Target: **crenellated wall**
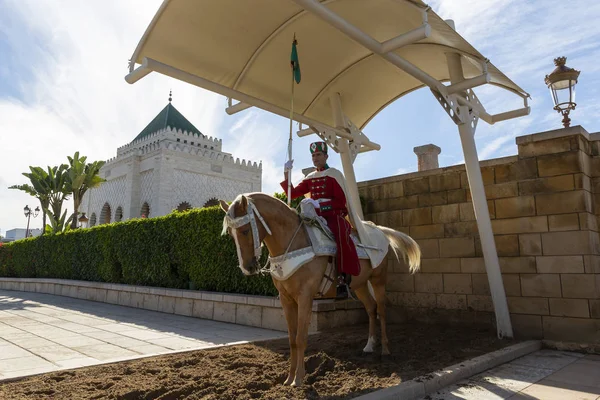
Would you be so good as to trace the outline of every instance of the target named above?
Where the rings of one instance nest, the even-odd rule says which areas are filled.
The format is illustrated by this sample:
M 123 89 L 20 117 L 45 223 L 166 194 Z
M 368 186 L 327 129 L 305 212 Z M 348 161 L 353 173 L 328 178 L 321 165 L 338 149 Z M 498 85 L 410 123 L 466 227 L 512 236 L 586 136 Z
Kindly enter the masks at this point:
M 188 144 L 191 146 L 213 150 L 221 151 L 222 145 L 222 140 L 217 138 L 209 137 L 201 134 L 199 135 L 195 133 L 167 127 L 154 133 L 147 135 L 142 138 L 135 140 L 128 144 L 120 147 L 116 150 L 118 155 L 125 155 L 125 153 L 146 147 L 150 144 L 158 142 L 163 138 L 169 138 L 177 142 Z
M 110 158 L 106 161 L 106 166 L 110 166 L 121 159 L 131 156 L 143 156 L 154 152 L 161 149 L 173 150 L 224 163 L 232 164 L 241 168 L 246 168 L 249 170 L 262 170 L 262 163 L 253 162 L 249 160 L 235 158 L 229 153 L 222 152 L 222 140 L 184 131 L 167 128 L 141 138 L 118 148 L 116 157 Z
M 109 159 L 100 171 L 100 176 L 108 181 L 98 188 L 92 189 L 84 196 L 81 212 L 86 212 L 91 221 L 100 221 L 100 214 L 110 212 L 110 222 L 117 220 L 117 209 L 121 207 L 123 219 L 137 218 L 142 215 L 154 217 L 167 214 L 184 202 L 194 207 L 203 207 L 209 200 L 220 199 L 231 201 L 240 193 L 258 191 L 262 190 L 262 164 L 233 157 L 230 153 L 222 152 L 222 140 L 184 131 L 167 128 L 146 136 L 117 149 L 117 157 Z
M 600 134 L 589 134 L 579 126 L 515 138 L 519 155 L 480 162 L 513 328 L 516 336 L 586 342 L 600 342 L 600 242 L 598 232 L 598 215 L 600 211 Z M 462 323 L 493 323 L 493 309 L 484 262 L 464 164 L 359 183 L 359 191 L 366 201 L 365 219 L 408 233 L 420 244 L 423 254 L 421 272 L 410 276 L 405 265 L 388 257 L 389 278 L 388 290 L 397 315 L 426 320 L 444 320 Z

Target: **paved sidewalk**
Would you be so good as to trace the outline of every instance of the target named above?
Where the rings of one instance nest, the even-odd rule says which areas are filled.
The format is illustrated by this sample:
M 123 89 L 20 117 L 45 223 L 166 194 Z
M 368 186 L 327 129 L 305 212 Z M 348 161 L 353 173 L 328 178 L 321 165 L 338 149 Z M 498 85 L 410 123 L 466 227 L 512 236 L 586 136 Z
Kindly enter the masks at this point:
M 131 359 L 186 350 L 200 349 L 288 336 L 283 332 L 157 312 L 59 296 L 36 293 L 0 290 L 0 380 L 65 369 Z
M 540 350 L 452 385 L 441 391 L 425 396 L 420 400 L 453 400 L 457 399 L 476 400 L 498 400 L 502 399 L 519 400 L 600 400 L 600 356 L 552 350 Z

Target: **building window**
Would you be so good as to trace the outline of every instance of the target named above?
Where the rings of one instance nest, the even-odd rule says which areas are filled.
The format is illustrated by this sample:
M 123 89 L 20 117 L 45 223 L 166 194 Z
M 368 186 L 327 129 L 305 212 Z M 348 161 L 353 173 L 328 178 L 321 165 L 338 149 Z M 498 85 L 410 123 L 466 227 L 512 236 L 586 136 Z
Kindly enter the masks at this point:
M 187 144 L 187 140 L 184 140 L 184 144 Z
M 192 208 L 190 204 L 187 202 L 183 202 L 179 204 L 177 208 L 177 211 L 181 212 L 186 211 Z
M 179 138 L 175 141 L 180 142 L 180 139 Z
M 111 208 L 109 204 L 105 203 L 103 207 L 100 215 L 100 219 L 99 224 L 107 224 L 111 222 Z
M 122 221 L 123 217 L 123 210 L 121 206 L 119 206 L 116 211 L 115 216 L 115 221 L 118 222 Z
M 90 216 L 89 226 L 91 227 L 95 226 L 97 222 L 97 218 L 96 213 L 92 213 L 91 218 Z
M 150 207 L 148 203 L 146 202 L 145 201 L 141 208 L 140 214 L 141 218 L 148 218 L 150 215 Z

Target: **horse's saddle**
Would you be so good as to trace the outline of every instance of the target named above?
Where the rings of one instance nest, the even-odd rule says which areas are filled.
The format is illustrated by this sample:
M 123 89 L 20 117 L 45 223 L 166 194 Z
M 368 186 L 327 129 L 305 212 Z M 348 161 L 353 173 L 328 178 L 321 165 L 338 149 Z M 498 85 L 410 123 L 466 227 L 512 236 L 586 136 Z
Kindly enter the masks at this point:
M 312 203 L 303 201 L 301 205 L 300 217 L 302 218 L 304 228 L 308 235 L 311 246 L 289 252 L 278 257 L 270 258 L 271 274 L 276 280 L 286 280 L 303 265 L 311 261 L 318 256 L 331 256 L 319 292 L 320 296 L 327 292 L 336 275 L 335 258 L 337 247 L 332 233 L 323 217 L 318 216 Z M 377 261 L 374 265 L 379 265 L 387 253 L 389 243 L 383 232 L 371 223 L 365 223 L 364 227 L 371 240 L 376 246 L 370 248 L 377 248 Z M 356 247 L 359 259 L 369 259 L 367 252 L 354 232 L 350 236 Z

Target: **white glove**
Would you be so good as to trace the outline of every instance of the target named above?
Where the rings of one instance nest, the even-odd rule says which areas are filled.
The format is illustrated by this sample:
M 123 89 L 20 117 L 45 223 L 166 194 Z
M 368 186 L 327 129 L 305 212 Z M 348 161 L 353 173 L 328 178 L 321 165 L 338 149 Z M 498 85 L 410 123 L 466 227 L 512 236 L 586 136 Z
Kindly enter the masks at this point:
M 317 201 L 311 198 L 306 198 L 302 200 L 301 203 L 308 203 L 313 205 L 315 209 L 320 209 L 320 203 Z
M 294 160 L 293 159 L 288 161 L 284 164 L 284 171 L 286 172 L 292 169 Z

